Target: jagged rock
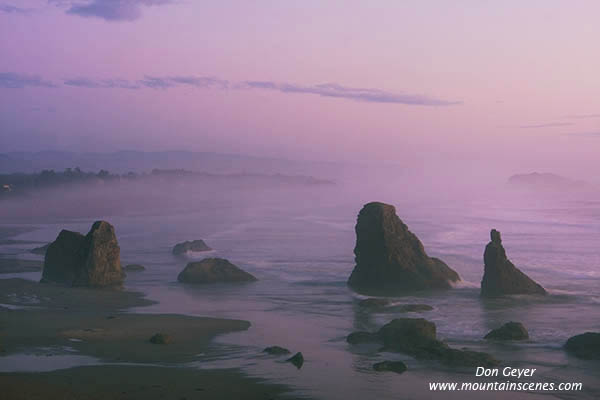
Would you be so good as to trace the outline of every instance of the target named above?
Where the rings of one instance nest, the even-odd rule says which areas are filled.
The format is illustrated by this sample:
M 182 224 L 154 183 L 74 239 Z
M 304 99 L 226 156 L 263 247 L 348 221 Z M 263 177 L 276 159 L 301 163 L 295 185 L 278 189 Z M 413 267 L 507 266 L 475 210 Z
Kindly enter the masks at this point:
M 188 263 L 184 270 L 178 276 L 178 281 L 186 283 L 197 283 L 236 282 L 248 282 L 257 280 L 254 276 L 242 270 L 225 259 L 219 258 L 207 258 L 197 262 Z
M 129 264 L 124 267 L 124 269 L 127 271 L 143 271 L 146 269 L 143 265 L 137 264 Z
M 98 287 L 120 285 L 125 277 L 121 267 L 120 258 L 120 249 L 116 237 L 113 226 L 104 221 L 96 221 L 92 226 L 88 234 L 84 236 L 80 233 L 64 230 L 60 232 L 56 240 L 50 244 L 46 252 L 41 282 L 52 282 L 66 284 L 72 286 L 81 286 Z
M 158 333 L 154 335 L 149 339 L 150 343 L 155 344 L 160 344 L 164 345 L 172 343 L 172 339 L 170 335 L 162 333 Z
M 388 371 L 397 373 L 401 374 L 407 370 L 407 366 L 401 361 L 385 361 L 373 364 L 373 369 L 379 372 Z
M 300 369 L 302 366 L 304 362 L 304 358 L 301 352 L 297 352 L 295 355 L 285 361 L 292 363 L 296 368 Z
M 508 322 L 500 327 L 489 332 L 483 339 L 500 340 L 525 340 L 529 338 L 528 332 L 522 324 L 518 322 Z
M 279 346 L 271 346 L 264 349 L 263 352 L 267 353 L 271 355 L 281 355 L 288 354 L 292 353 L 287 349 Z
M 348 336 L 347 341 L 351 343 L 360 343 L 369 342 L 382 343 L 385 351 L 395 351 L 410 355 L 418 359 L 437 360 L 447 365 L 459 367 L 475 367 L 480 366 L 489 367 L 498 365 L 499 361 L 487 353 L 473 351 L 466 349 L 454 349 L 436 338 L 436 327 L 434 323 L 421 318 L 398 318 L 383 326 L 377 333 L 361 332 L 354 332 Z
M 568 339 L 564 346 L 565 350 L 579 358 L 586 359 L 600 360 L 600 333 L 596 332 L 586 332 L 586 333 L 574 336 Z
M 201 252 L 213 250 L 202 240 L 195 240 L 193 241 L 187 241 L 177 244 L 173 247 L 172 252 L 175 255 L 180 255 L 184 254 L 189 251 L 196 252 Z
M 41 255 L 45 255 L 47 250 L 50 245 L 50 243 L 48 243 L 44 245 L 30 250 L 31 253 Z
M 348 281 L 348 285 L 357 292 L 368 295 L 393 294 L 416 290 L 450 288 L 452 283 L 460 280 L 459 275 L 440 260 L 427 255 L 421 242 L 396 215 L 395 209 L 392 205 L 376 202 L 365 204 L 359 214 L 355 229 L 356 233 L 356 245 L 354 250 L 356 265 Z
M 512 263 L 507 257 L 501 239 L 500 232 L 492 228 L 490 236 L 491 240 L 487 245 L 484 254 L 484 265 L 485 263 L 484 275 L 481 284 L 481 296 L 486 297 L 492 297 L 515 294 L 538 294 L 543 295 L 547 294 L 546 290 L 540 285 L 534 281 L 516 267 Z

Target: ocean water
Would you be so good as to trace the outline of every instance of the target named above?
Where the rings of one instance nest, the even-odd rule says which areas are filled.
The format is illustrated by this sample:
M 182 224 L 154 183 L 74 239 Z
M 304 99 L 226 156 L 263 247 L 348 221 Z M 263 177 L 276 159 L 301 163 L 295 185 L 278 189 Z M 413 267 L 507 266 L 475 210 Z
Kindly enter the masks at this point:
M 136 208 L 133 212 L 37 224 L 37 230 L 20 235 L 18 239 L 52 241 L 62 227 L 86 233 L 94 219 L 103 218 L 115 225 L 121 249 L 121 262 L 145 264 L 147 271 L 128 273 L 125 288 L 141 291 L 159 304 L 130 311 L 150 313 L 179 313 L 202 316 L 245 319 L 252 323 L 250 330 L 217 337 L 214 352 L 192 364 L 199 368 L 236 367 L 247 373 L 290 385 L 299 394 L 325 399 L 507 398 L 507 393 L 429 392 L 428 382 L 482 381 L 474 376 L 474 369 L 449 369 L 435 362 L 422 362 L 401 354 L 379 353 L 374 346 L 350 346 L 344 339 L 354 330 L 375 330 L 395 317 L 423 317 L 436 323 L 438 336 L 453 346 L 489 352 L 511 367 L 536 368 L 535 376 L 520 381 L 543 382 L 583 382 L 584 392 L 543 393 L 544 398 L 600 399 L 600 362 L 580 360 L 566 354 L 561 347 L 570 336 L 588 331 L 600 331 L 600 197 L 593 192 L 544 194 L 520 191 L 501 196 L 487 192 L 469 196 L 450 191 L 440 195 L 400 190 L 392 186 L 360 190 L 337 186 L 274 188 L 251 192 L 207 193 L 202 204 L 189 208 L 178 206 L 175 211 L 147 212 Z M 400 313 L 392 306 L 376 311 L 361 309 L 356 303 L 364 297 L 352 292 L 345 283 L 353 268 L 354 226 L 358 212 L 364 203 L 375 200 L 395 204 L 398 214 L 423 243 L 429 255 L 439 257 L 459 273 L 464 280 L 451 291 L 425 292 L 394 298 L 395 304 L 424 303 L 433 306 L 435 310 L 421 313 Z M 479 285 L 483 272 L 483 253 L 491 227 L 501 231 L 506 252 L 512 262 L 545 287 L 551 295 L 543 297 L 515 296 L 487 301 L 479 297 Z M 187 262 L 209 256 L 225 257 L 259 279 L 258 283 L 194 286 L 177 283 L 177 276 Z M 488 343 L 481 338 L 490 330 L 508 321 L 520 321 L 528 328 L 531 339 L 522 343 Z M 282 359 L 262 354 L 263 347 L 278 345 L 303 353 L 306 363 L 298 370 Z M 175 242 L 203 238 L 215 251 L 176 257 L 170 253 Z M 384 360 L 403 360 L 410 370 L 402 375 L 374 372 L 371 364 Z M 11 245 L 2 247 L 1 252 L 20 253 L 27 245 Z M 513 398 L 543 398 L 537 393 L 510 393 Z

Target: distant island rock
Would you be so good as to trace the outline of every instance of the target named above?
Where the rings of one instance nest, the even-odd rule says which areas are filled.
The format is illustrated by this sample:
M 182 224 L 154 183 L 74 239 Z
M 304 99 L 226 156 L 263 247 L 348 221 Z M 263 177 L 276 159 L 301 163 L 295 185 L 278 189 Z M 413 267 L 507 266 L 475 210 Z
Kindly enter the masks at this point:
M 52 282 L 64 284 L 71 286 L 81 286 L 96 287 L 113 286 L 122 284 L 125 275 L 121 268 L 120 257 L 120 250 L 113 226 L 106 221 L 96 221 L 86 236 L 77 232 L 62 230 L 55 241 L 50 244 L 46 252 L 41 282 Z
M 435 324 L 422 318 L 399 318 L 393 320 L 374 333 L 366 332 L 354 332 L 347 336 L 347 342 L 351 344 L 372 343 L 378 343 L 383 345 L 382 350 L 404 353 L 419 359 L 437 360 L 449 366 L 462 367 L 473 367 L 482 366 L 489 367 L 498 365 L 499 361 L 489 354 L 465 349 L 456 349 L 437 339 Z
M 222 258 L 207 258 L 197 262 L 192 262 L 188 263 L 184 270 L 178 276 L 178 281 L 185 283 L 202 284 L 224 282 L 250 282 L 258 280 L 254 276 L 244 271 L 227 260 Z
M 534 173 L 520 174 L 515 174 L 508 179 L 508 183 L 512 185 L 522 187 L 539 188 L 554 189 L 583 187 L 587 185 L 586 182 L 578 180 L 574 180 L 551 173 L 544 173 L 532 172 Z
M 370 295 L 387 294 L 397 294 L 402 292 L 429 289 L 446 289 L 452 287 L 452 283 L 460 280 L 459 275 L 442 261 L 427 255 L 421 242 L 397 216 L 394 206 L 378 202 L 373 202 L 365 205 L 359 213 L 355 229 L 356 235 L 356 245 L 354 250 L 356 265 L 349 278 L 348 285 L 358 293 Z
M 594 360 L 600 360 L 600 332 L 587 332 L 582 334 L 574 336 L 568 339 L 564 346 L 565 350 L 579 358 Z
M 171 252 L 175 255 L 181 255 L 191 251 L 192 252 L 201 252 L 213 250 L 202 240 L 195 240 L 191 241 L 187 241 L 176 244 L 173 248 Z
M 493 297 L 505 295 L 524 294 L 536 294 L 543 295 L 547 294 L 546 290 L 540 285 L 534 281 L 516 267 L 507 257 L 502 242 L 500 232 L 492 228 L 490 235 L 492 240 L 486 246 L 484 254 L 484 275 L 481 284 L 481 296 L 486 297 Z
M 500 327 L 489 332 L 484 338 L 490 340 L 525 340 L 529 339 L 529 335 L 527 330 L 522 323 L 512 321 L 505 324 Z

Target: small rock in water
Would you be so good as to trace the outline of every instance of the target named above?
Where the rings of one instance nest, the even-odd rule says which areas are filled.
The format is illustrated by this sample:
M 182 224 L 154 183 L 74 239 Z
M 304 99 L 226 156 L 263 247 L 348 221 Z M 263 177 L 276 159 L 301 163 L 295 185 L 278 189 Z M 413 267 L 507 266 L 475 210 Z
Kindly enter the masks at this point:
M 150 338 L 150 343 L 155 344 L 168 344 L 172 343 L 172 337 L 167 334 L 161 333 L 157 333 Z
M 301 368 L 304 362 L 304 358 L 301 352 L 299 352 L 295 354 L 295 355 L 288 359 L 286 361 L 291 363 L 299 369 Z
M 279 346 L 271 346 L 264 349 L 263 352 L 273 355 L 279 355 L 288 354 L 292 353 L 287 349 Z
M 175 255 L 179 255 L 184 254 L 189 251 L 198 252 L 208 251 L 213 250 L 202 240 L 196 240 L 192 241 L 187 241 L 180 243 L 176 244 L 173 248 L 172 253 Z
M 518 322 L 509 322 L 498 328 L 493 330 L 488 333 L 483 339 L 500 340 L 525 340 L 529 338 L 528 332 L 522 324 Z
M 586 333 L 574 336 L 568 339 L 564 346 L 567 351 L 579 358 L 586 359 L 600 360 L 600 333 L 596 332 L 586 332 Z
M 385 361 L 373 364 L 373 369 L 378 372 L 387 371 L 398 373 L 402 373 L 407 370 L 407 366 L 401 361 Z
M 185 283 L 201 284 L 223 282 L 250 282 L 258 280 L 254 276 L 241 269 L 227 260 L 220 258 L 207 258 L 197 262 L 192 262 L 188 263 L 184 270 L 178 276 L 178 281 Z
M 480 366 L 489 367 L 498 365 L 499 361 L 487 353 L 473 351 L 466 349 L 458 349 L 452 348 L 436 338 L 436 327 L 434 323 L 421 318 L 399 318 L 393 320 L 374 333 L 364 332 L 354 332 L 347 337 L 347 341 L 353 344 L 369 342 L 378 342 L 383 344 L 386 351 L 394 351 L 410 355 L 418 359 L 437 360 L 447 365 L 459 367 L 475 367 Z
M 127 271 L 143 271 L 146 269 L 143 265 L 137 264 L 129 264 L 124 267 L 124 269 Z

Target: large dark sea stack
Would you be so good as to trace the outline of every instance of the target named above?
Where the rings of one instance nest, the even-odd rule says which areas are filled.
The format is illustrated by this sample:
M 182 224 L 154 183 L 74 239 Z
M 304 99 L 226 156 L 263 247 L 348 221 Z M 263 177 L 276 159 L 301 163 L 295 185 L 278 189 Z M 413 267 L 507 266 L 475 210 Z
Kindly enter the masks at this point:
M 348 285 L 357 292 L 370 295 L 396 294 L 408 291 L 430 289 L 443 289 L 450 288 L 452 283 L 460 280 L 459 275 L 440 260 L 427 255 L 421 242 L 397 216 L 394 206 L 377 202 L 373 202 L 365 205 L 359 213 L 355 229 L 356 233 L 355 259 L 356 265 L 348 281 Z
M 241 269 L 225 259 L 219 258 L 207 258 L 197 262 L 192 262 L 188 263 L 184 270 L 178 276 L 178 281 L 185 283 L 201 284 L 225 282 L 250 282 L 258 280 L 253 275 Z
M 120 250 L 113 226 L 106 221 L 95 221 L 86 237 L 79 233 L 66 230 L 62 230 L 55 241 L 50 244 L 46 252 L 42 278 L 42 282 L 52 282 L 66 284 L 72 286 L 80 286 L 99 287 L 121 285 L 125 275 L 122 270 L 120 260 Z
M 486 247 L 484 255 L 484 262 L 485 266 L 484 275 L 481 284 L 481 296 L 486 297 L 495 297 L 504 295 L 519 294 L 539 294 L 543 295 L 547 294 L 546 290 L 517 268 L 512 263 L 507 257 L 503 247 L 499 230 L 492 229 L 491 234 L 491 241 Z

